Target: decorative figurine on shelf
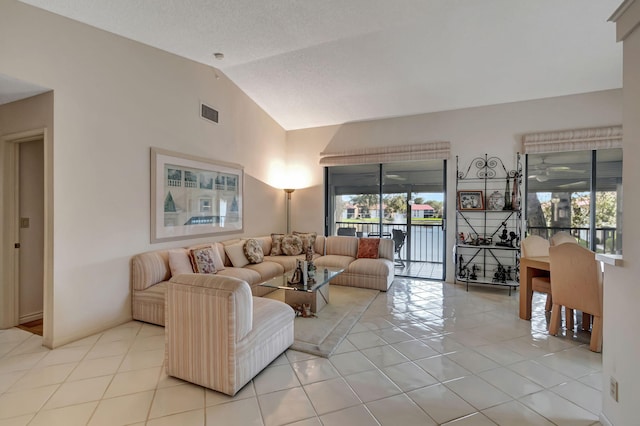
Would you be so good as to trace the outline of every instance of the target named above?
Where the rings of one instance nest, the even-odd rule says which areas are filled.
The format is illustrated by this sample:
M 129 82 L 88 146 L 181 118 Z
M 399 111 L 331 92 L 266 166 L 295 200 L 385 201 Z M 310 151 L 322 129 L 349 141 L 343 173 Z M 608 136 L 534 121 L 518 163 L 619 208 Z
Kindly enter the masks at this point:
M 515 232 L 511 231 L 509 234 L 509 247 L 517 247 L 519 243 L 519 238 Z
M 459 235 L 459 242 L 462 244 L 466 243 L 465 242 L 465 236 L 463 232 L 460 232 Z
M 479 238 L 479 241 L 480 245 L 492 245 L 492 237 L 481 237 L 483 238 Z
M 472 265 L 471 274 L 469 275 L 469 279 L 472 280 L 477 280 L 477 276 L 476 272 L 480 270 L 480 268 L 475 264 Z
M 459 269 L 458 274 L 460 278 L 465 278 L 467 274 L 467 269 L 464 264 L 463 256 L 461 254 L 459 257 Z
M 507 177 L 506 182 L 506 186 L 504 196 L 505 203 L 504 204 L 503 210 L 512 210 L 512 195 L 510 189 L 509 183 L 509 179 Z
M 501 241 L 496 243 L 496 246 L 507 247 L 512 247 L 511 243 L 509 239 L 509 234 L 507 228 L 507 224 L 506 222 L 502 222 L 503 229 L 501 234 L 497 236 L 499 237 Z
M 291 277 L 288 281 L 288 284 L 303 284 L 304 282 L 304 273 L 302 267 L 302 261 L 298 259 L 296 267 Z
M 506 283 L 506 271 L 504 267 L 500 264 L 499 263 L 495 273 L 492 281 L 495 283 Z
M 513 211 L 514 210 L 519 210 L 519 187 L 518 183 L 519 179 L 519 173 L 516 172 L 516 173 L 513 180 L 512 197 L 512 202 L 511 202 Z
M 508 266 L 506 271 L 506 275 L 505 279 L 506 281 L 510 281 L 513 280 L 512 275 L 512 267 L 510 266 Z

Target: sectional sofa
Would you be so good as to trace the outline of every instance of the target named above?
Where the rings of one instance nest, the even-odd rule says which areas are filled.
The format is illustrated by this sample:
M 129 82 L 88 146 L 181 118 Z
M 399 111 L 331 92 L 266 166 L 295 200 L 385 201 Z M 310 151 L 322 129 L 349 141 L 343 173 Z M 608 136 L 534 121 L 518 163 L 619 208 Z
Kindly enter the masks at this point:
M 386 291 L 394 280 L 394 248 L 392 239 L 380 239 L 377 256 L 363 255 L 363 249 L 368 241 L 356 237 L 338 236 L 316 236 L 313 245 L 313 259 L 317 266 L 344 268 L 344 272 L 332 280 L 331 284 L 342 285 Z M 293 255 L 275 254 L 274 235 L 243 239 L 234 239 L 195 246 L 199 248 L 210 246 L 219 256 L 223 264 L 218 267 L 215 274 L 219 276 L 237 278 L 247 283 L 253 296 L 262 296 L 274 290 L 259 286 L 263 282 L 293 270 L 297 260 L 305 259 L 305 254 Z M 131 260 L 132 312 L 133 319 L 165 326 L 165 304 L 168 282 L 173 275 L 189 272 L 179 268 L 175 259 L 188 253 L 190 248 L 177 248 L 151 251 L 135 255 Z M 243 245 L 250 239 L 258 242 L 264 256 L 259 263 L 238 263 L 233 254 L 239 245 Z

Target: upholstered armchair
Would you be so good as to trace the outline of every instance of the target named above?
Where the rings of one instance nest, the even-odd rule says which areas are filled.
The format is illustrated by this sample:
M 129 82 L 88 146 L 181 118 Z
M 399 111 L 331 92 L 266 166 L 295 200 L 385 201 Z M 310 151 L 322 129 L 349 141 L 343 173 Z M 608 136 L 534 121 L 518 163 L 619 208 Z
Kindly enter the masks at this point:
M 265 298 L 253 297 L 249 285 L 240 279 L 209 274 L 181 274 L 173 277 L 167 284 L 165 323 L 166 349 L 166 368 L 167 374 L 232 396 L 292 344 L 294 340 L 294 312 L 291 307 L 281 302 Z

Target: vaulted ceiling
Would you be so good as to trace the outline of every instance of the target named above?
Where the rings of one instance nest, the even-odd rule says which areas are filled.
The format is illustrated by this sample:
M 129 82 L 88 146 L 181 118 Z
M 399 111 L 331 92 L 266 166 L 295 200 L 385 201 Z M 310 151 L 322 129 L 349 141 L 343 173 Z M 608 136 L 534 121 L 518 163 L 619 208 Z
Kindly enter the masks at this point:
M 619 4 L 617 0 L 250 0 L 21 0 L 26 3 L 214 67 L 226 75 L 287 130 L 581 93 L 622 87 L 622 50 L 616 42 L 614 25 L 606 21 Z M 214 53 L 224 53 L 224 60 L 214 59 Z

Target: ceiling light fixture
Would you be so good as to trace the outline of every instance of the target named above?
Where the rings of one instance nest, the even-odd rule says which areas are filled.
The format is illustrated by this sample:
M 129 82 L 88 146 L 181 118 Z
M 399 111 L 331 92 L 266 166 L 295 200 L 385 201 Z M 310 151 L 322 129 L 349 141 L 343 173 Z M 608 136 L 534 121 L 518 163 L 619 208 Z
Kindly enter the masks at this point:
M 217 52 L 213 54 L 214 58 L 218 60 L 220 60 L 224 59 L 224 54 L 219 52 Z

